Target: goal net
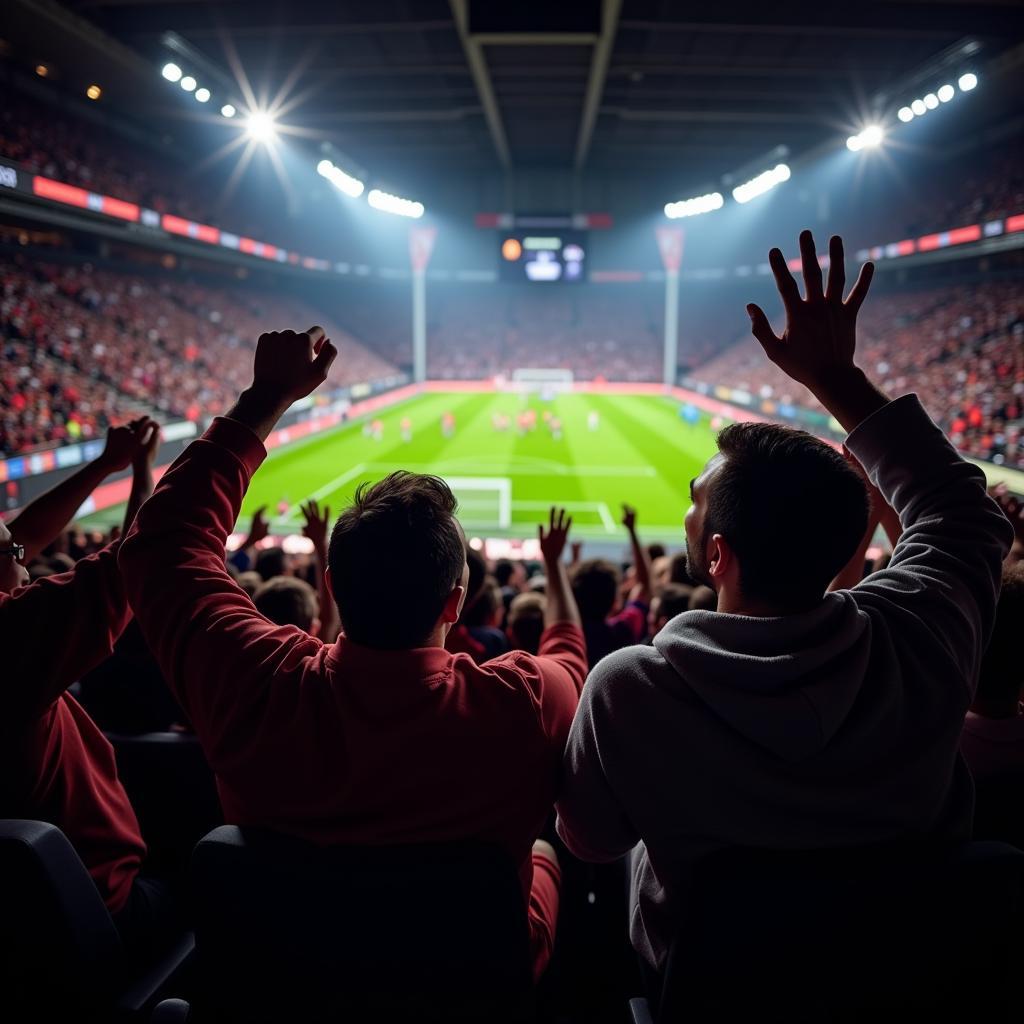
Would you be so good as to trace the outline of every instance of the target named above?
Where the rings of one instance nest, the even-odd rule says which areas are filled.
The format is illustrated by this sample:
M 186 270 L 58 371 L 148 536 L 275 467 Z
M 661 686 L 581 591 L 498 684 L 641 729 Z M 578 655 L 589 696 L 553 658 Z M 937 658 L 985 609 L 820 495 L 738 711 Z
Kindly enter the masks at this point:
M 458 502 L 458 517 L 464 528 L 482 530 L 495 529 L 506 530 L 511 527 L 511 480 L 506 477 L 483 478 L 479 477 L 446 477 L 446 482 L 451 489 Z
M 511 382 L 512 390 L 523 395 L 540 394 L 542 398 L 552 398 L 556 395 L 572 391 L 574 379 L 572 370 L 562 369 L 528 368 L 518 368 L 513 370 Z

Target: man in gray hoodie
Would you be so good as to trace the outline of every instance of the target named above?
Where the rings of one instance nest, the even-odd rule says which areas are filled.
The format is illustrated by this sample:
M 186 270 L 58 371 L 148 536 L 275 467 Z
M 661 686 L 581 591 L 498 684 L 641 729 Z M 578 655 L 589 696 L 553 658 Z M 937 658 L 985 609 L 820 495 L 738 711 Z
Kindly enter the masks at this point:
M 806 297 L 802 298 L 780 250 L 769 257 L 786 313 L 786 331 L 777 338 L 761 308 L 748 306 L 753 333 L 773 362 L 812 391 L 849 433 L 846 446 L 899 515 L 904 529 L 889 566 L 848 591 L 825 593 L 832 579 L 856 550 L 868 520 L 864 485 L 834 449 L 802 432 L 769 424 L 738 424 L 721 432 L 718 452 L 694 482 L 685 528 L 691 574 L 717 592 L 717 611 L 689 611 L 671 620 L 648 647 L 627 647 L 600 661 L 586 683 L 568 741 L 557 829 L 571 852 L 588 861 L 608 861 L 633 852 L 630 931 L 634 946 L 656 969 L 662 966 L 693 863 L 708 852 L 733 846 L 804 850 L 915 837 L 969 839 L 974 789 L 957 747 L 994 617 L 1002 560 L 1012 541 L 1012 527 L 986 492 L 983 472 L 961 459 L 912 394 L 889 402 L 854 363 L 856 318 L 874 269 L 867 263 L 846 301 L 842 241 L 832 238 L 827 289 L 823 283 L 810 231 L 800 237 Z

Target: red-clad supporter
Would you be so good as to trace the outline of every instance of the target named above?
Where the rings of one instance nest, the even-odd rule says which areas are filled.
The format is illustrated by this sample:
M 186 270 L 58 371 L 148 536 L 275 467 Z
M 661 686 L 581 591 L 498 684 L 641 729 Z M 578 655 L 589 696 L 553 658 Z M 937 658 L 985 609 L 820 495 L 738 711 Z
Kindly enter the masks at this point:
M 144 418 L 109 432 L 103 455 L 24 508 L 7 526 L 0 521 L 0 640 L 4 653 L 3 711 L 0 717 L 0 789 L 7 814 L 54 823 L 65 833 L 84 863 L 126 941 L 144 945 L 174 918 L 167 892 L 159 882 L 140 876 L 146 850 L 133 809 L 117 776 L 113 749 L 98 728 L 66 688 L 107 657 L 131 616 L 117 564 L 118 541 L 79 561 L 68 571 L 29 582 L 21 562 L 33 559 L 58 536 L 92 490 L 109 474 L 133 466 L 133 485 L 125 520 L 127 526 L 152 490 L 152 465 L 160 439 L 155 422 Z
M 546 628 L 537 657 L 518 652 L 481 664 L 444 650 L 445 637 L 460 615 L 467 579 L 465 538 L 453 514 L 456 500 L 440 479 L 400 472 L 359 493 L 334 526 L 328 556 L 331 584 L 344 632 L 330 645 L 293 626 L 276 626 L 262 616 L 225 570 L 225 546 L 250 479 L 266 455 L 263 443 L 288 405 L 311 392 L 326 378 L 336 351 L 316 327 L 305 333 L 263 334 L 256 349 L 253 384 L 170 468 L 122 545 L 119 561 L 134 612 L 172 690 L 183 706 L 216 773 L 227 821 L 272 828 L 316 842 L 402 843 L 476 838 L 502 844 L 519 863 L 538 974 L 551 954 L 558 903 L 559 869 L 551 849 L 534 847 L 558 789 L 559 761 L 586 672 L 584 641 L 562 558 L 570 521 L 555 512 L 540 538 L 548 577 Z

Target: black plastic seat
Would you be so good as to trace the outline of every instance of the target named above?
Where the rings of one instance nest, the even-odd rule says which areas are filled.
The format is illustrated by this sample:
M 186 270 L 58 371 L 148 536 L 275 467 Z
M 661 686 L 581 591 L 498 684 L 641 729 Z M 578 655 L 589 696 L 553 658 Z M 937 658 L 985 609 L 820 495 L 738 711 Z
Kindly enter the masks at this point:
M 974 838 L 978 840 L 998 840 L 1024 849 L 1024 772 L 1016 772 L 975 780 Z
M 224 822 L 214 777 L 197 738 L 193 734 L 174 732 L 158 732 L 130 735 L 107 732 L 106 736 L 114 748 L 119 775 L 138 818 L 147 847 L 147 870 L 158 874 L 184 875 L 195 844 L 211 830 Z
M 183 933 L 150 962 L 139 964 L 129 959 L 113 921 L 91 877 L 64 833 L 50 823 L 21 819 L 1 819 L 0 824 L 0 1020 L 55 1020 L 73 1009 L 76 1020 L 126 1020 L 150 1007 L 182 970 L 194 946 L 191 933 Z
M 191 877 L 197 944 L 199 1018 L 248 1022 L 344 1020 L 349 1013 L 371 1013 L 372 1019 L 520 1021 L 532 1015 L 533 989 L 526 911 L 516 865 L 503 850 L 475 843 L 361 847 L 321 847 L 265 831 L 227 826 L 216 829 L 198 844 L 193 855 Z
M 668 957 L 657 1011 L 644 1018 L 645 1006 L 633 1005 L 635 1021 L 722 1021 L 746 1016 L 759 1021 L 821 1021 L 951 1019 L 997 1021 L 1009 1019 L 1009 985 L 1019 963 L 1024 853 L 1003 843 L 975 842 L 952 847 L 921 845 L 791 853 L 733 849 L 710 856 L 694 873 L 690 898 Z

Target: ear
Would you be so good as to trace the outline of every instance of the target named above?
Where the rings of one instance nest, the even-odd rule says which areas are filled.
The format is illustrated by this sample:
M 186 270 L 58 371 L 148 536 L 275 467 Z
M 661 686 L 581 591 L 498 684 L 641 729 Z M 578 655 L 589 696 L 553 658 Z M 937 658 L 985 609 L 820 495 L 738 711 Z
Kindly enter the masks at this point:
M 458 621 L 464 602 L 466 594 L 465 588 L 460 585 L 456 585 L 451 592 L 444 606 L 442 613 L 442 620 L 447 623 L 452 624 Z
M 717 585 L 721 583 L 727 575 L 733 571 L 737 564 L 735 553 L 723 535 L 716 533 L 711 537 L 707 554 L 708 558 L 708 573 Z

